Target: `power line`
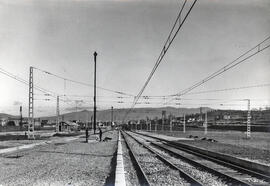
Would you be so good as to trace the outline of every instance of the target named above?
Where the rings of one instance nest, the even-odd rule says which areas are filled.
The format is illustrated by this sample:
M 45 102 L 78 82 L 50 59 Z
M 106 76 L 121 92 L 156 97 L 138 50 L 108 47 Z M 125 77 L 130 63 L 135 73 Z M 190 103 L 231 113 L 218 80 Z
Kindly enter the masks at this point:
M 234 90 L 238 90 L 252 88 L 257 88 L 270 86 L 270 84 L 262 84 L 258 85 L 254 85 L 248 86 L 236 87 L 232 88 L 220 89 L 210 90 L 202 91 L 187 93 L 186 95 L 202 94 L 207 93 L 216 92 L 229 91 Z
M 44 73 L 55 77 L 61 79 L 65 81 L 67 81 L 78 84 L 82 85 L 87 86 L 93 87 L 93 85 L 88 83 L 78 81 L 63 77 L 47 71 L 41 69 L 36 67 L 33 68 L 37 70 L 38 70 Z M 106 88 L 97 86 L 97 88 L 103 90 L 119 94 L 123 95 L 134 96 L 134 95 L 127 93 L 119 91 L 113 90 Z
M 127 112 L 125 115 L 123 120 L 125 120 L 126 117 L 134 107 L 140 98 L 145 89 L 152 77 L 156 70 L 160 64 L 166 53 L 170 47 L 176 36 L 193 8 L 197 0 L 194 0 L 191 6 L 185 16 L 183 20 L 181 20 L 181 15 L 183 10 L 184 10 L 187 0 L 185 0 L 183 4 L 177 17 L 164 45 L 158 58 L 151 72 L 143 86 L 136 97 L 135 98 L 133 103 L 131 107 Z M 178 27 L 177 24 L 177 23 L 179 23 Z
M 270 47 L 270 44 L 269 44 L 265 46 L 261 46 L 265 43 L 270 40 L 270 36 L 269 36 L 261 42 L 256 45 L 244 53 L 228 64 L 218 70 L 205 78 L 202 80 L 196 83 L 190 87 L 183 90 L 175 95 L 180 96 L 187 94 L 187 93 L 201 85 L 216 77 L 234 67 L 244 62 L 248 59 L 265 50 Z M 252 52 L 253 50 L 253 54 Z M 255 50 L 256 49 L 258 50 Z M 252 54 L 249 54 L 250 53 Z M 247 55 L 248 54 L 250 55 Z
M 28 86 L 29 85 L 28 81 L 25 80 L 5 70 L 1 68 L 0 69 L 0 73 L 1 73 L 13 79 L 15 79 L 15 80 L 20 82 Z M 36 85 L 33 87 L 37 90 L 42 91 L 40 92 L 46 93 L 55 94 L 54 92 L 50 91 Z
M 259 88 L 266 87 L 270 86 L 270 83 L 268 83 L 264 84 L 252 85 L 247 86 L 235 87 L 220 89 L 209 90 L 193 92 L 190 92 L 184 95 L 190 95 L 201 94 L 215 92 L 219 92 L 228 91 L 239 90 L 253 88 Z M 143 98 L 148 99 L 162 99 L 166 98 L 164 99 L 171 98 L 177 96 L 177 94 L 171 94 L 169 95 L 148 95 L 142 96 Z
M 7 71 L 0 67 L 0 73 L 1 73 L 9 77 L 26 85 L 29 86 L 29 84 L 26 80 L 11 73 Z M 35 89 L 48 95 L 49 96 L 56 98 L 58 94 L 54 92 L 47 90 L 39 86 L 35 85 L 34 84 L 34 89 Z M 67 104 L 65 100 L 61 99 L 59 99 L 63 102 Z

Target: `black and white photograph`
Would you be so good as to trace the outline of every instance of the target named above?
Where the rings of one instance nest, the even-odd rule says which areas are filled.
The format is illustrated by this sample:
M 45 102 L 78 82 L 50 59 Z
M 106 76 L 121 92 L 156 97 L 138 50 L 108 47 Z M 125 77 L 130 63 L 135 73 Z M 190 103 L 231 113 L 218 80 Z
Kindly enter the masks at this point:
M 270 0 L 0 0 L 0 186 L 241 186 L 270 186 Z

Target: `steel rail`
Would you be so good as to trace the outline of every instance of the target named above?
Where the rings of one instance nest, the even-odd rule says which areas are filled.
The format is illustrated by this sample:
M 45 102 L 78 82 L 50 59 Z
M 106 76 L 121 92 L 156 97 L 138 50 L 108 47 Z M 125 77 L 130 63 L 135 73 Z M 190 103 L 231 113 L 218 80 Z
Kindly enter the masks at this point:
M 246 182 L 233 177 L 225 173 L 223 173 L 207 166 L 191 159 L 181 155 L 172 150 L 168 148 L 165 144 L 162 145 L 155 143 L 156 142 L 151 142 L 151 144 L 152 144 L 162 149 L 163 149 L 171 154 L 172 154 L 177 157 L 184 160 L 189 163 L 197 167 L 200 167 L 208 171 L 209 172 L 214 174 L 220 177 L 226 178 L 224 179 L 231 181 L 229 182 L 234 184 L 232 185 L 250 185 L 250 184 Z M 162 146 L 164 145 L 166 146 Z
M 167 145 L 175 148 L 186 152 L 200 157 L 224 166 L 226 166 L 230 168 L 235 169 L 239 171 L 253 176 L 264 180 L 268 182 L 270 182 L 270 176 L 267 175 L 250 169 L 245 168 L 240 165 L 234 164 L 220 158 L 215 158 L 215 157 L 200 153 L 193 150 L 190 150 L 186 148 L 179 146 L 182 145 L 188 146 L 189 145 L 178 143 L 180 142 L 176 142 L 163 139 L 153 136 L 136 132 L 134 132 L 134 133 L 152 138 L 156 139 L 160 141 L 166 142 Z
M 235 164 L 225 161 L 227 160 L 223 160 L 220 158 L 215 158 L 211 156 L 210 156 L 197 152 L 187 149 L 184 148 L 179 146 L 179 143 L 172 142 L 167 144 L 170 146 L 181 150 L 182 150 L 195 155 L 206 159 L 214 162 L 231 168 L 253 176 L 264 180 L 268 182 L 270 182 L 270 178 L 269 176 L 255 171 L 250 169 L 245 168 L 240 165 Z
M 186 173 L 185 172 L 185 171 L 175 165 L 171 162 L 165 158 L 159 153 L 152 148 L 143 143 L 139 141 L 131 135 L 127 133 L 124 133 L 129 136 L 133 139 L 138 143 L 140 144 L 151 152 L 156 155 L 156 157 L 166 164 L 167 165 L 176 170 L 179 171 L 180 176 L 190 183 L 193 186 L 201 186 L 204 184 L 202 183 L 192 176 Z
M 130 156 L 133 161 L 132 162 L 133 165 L 137 173 L 137 175 L 140 185 L 145 186 L 150 186 L 150 183 L 145 173 L 140 165 L 138 160 L 135 155 L 135 154 L 132 149 L 129 143 L 126 139 L 126 137 L 122 130 L 121 133 L 128 149 L 129 151 Z

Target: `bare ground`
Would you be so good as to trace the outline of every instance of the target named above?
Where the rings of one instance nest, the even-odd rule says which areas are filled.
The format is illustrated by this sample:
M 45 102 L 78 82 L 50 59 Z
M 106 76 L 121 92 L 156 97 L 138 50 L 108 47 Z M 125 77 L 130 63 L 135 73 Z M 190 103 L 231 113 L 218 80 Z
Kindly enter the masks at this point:
M 76 141 L 65 143 L 57 143 L 39 147 L 29 150 L 0 156 L 0 185 L 104 185 L 111 172 L 111 162 L 116 149 L 117 139 L 117 131 L 112 132 L 106 132 L 104 136 L 112 137 L 112 140 L 107 142 L 99 142 L 95 140 L 95 137 L 91 137 L 89 143 L 85 143 L 85 138 L 80 138 Z

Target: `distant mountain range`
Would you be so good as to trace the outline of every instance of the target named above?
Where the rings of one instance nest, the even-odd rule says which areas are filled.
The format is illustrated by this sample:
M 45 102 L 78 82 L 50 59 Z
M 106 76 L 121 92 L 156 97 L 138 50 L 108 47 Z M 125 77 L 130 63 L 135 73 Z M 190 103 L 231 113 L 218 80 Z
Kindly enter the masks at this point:
M 0 113 L 0 118 L 20 118 L 20 116 L 10 115 L 11 114 Z
M 165 107 L 162 107 L 158 108 L 134 108 L 128 115 L 126 119 L 131 120 L 146 119 L 147 117 L 152 119 L 156 117 L 161 118 L 162 114 L 162 111 L 166 111 L 166 115 L 182 116 L 184 113 L 187 114 L 199 113 L 200 112 L 200 108 L 185 108 Z M 61 115 L 62 119 L 67 120 L 83 120 L 81 121 L 91 120 L 91 116 L 93 116 L 93 111 L 84 110 L 79 112 L 74 112 L 68 113 Z M 97 111 L 97 120 L 106 121 L 110 121 L 111 119 L 111 111 L 110 109 L 108 110 L 103 110 Z M 114 109 L 113 112 L 114 121 L 122 121 L 123 118 L 128 110 L 129 109 Z M 41 119 L 48 120 L 54 120 L 57 118 L 54 116 L 50 116 L 48 117 L 41 117 Z M 208 111 L 213 109 L 207 107 L 203 107 L 202 112 Z
M 166 111 L 166 116 L 171 115 L 169 114 L 176 116 L 181 116 L 185 113 L 186 114 L 191 114 L 198 113 L 200 112 L 200 108 L 185 108 L 165 107 L 161 107 L 159 108 L 134 108 L 128 115 L 126 119 L 129 120 L 133 120 L 144 119 L 148 118 L 152 119 L 156 117 L 161 118 L 162 114 L 162 111 Z M 89 121 L 91 120 L 91 116 L 93 116 L 93 111 L 83 110 L 81 110 L 83 111 L 66 113 L 59 116 L 64 120 L 79 120 L 84 121 L 88 120 Z M 107 110 L 103 110 L 97 111 L 97 120 L 106 121 L 110 121 L 111 119 L 111 110 L 109 109 Z M 114 109 L 113 112 L 114 121 L 122 121 L 128 109 Z M 0 113 L 0 118 L 19 118 L 19 116 L 15 116 L 3 113 Z M 45 117 L 40 117 L 40 119 L 45 120 L 56 120 L 56 116 L 49 116 Z M 202 112 L 208 111 L 213 109 L 207 107 L 203 107 Z

